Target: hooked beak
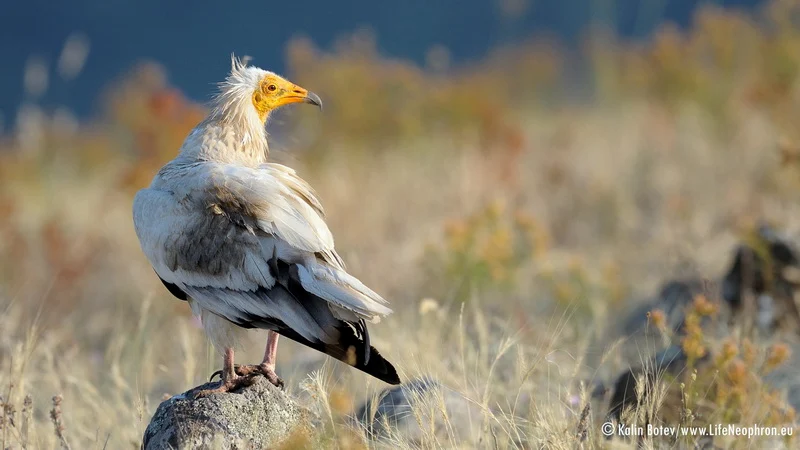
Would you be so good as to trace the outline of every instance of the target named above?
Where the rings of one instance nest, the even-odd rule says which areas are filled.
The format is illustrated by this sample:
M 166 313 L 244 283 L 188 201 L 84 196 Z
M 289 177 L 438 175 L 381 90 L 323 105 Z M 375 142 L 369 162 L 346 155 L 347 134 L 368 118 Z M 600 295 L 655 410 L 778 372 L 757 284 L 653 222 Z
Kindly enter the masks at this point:
M 285 96 L 279 100 L 278 106 L 281 106 L 293 103 L 305 103 L 317 106 L 322 110 L 322 102 L 318 95 L 305 89 L 295 85 L 292 89 L 287 92 Z
M 308 91 L 307 90 L 306 98 L 305 96 L 304 103 L 312 104 L 320 108 L 321 111 L 322 107 L 322 102 L 318 95 L 312 92 Z

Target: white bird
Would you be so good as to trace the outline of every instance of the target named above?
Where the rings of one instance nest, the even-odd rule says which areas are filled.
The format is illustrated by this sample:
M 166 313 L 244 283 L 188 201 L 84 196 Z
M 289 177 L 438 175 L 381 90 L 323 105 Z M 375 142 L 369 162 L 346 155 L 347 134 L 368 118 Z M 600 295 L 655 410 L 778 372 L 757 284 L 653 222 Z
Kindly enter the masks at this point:
M 226 392 L 250 383 L 254 375 L 262 374 L 278 387 L 283 384 L 274 369 L 279 334 L 329 355 L 392 385 L 401 382 L 394 367 L 371 345 L 365 321 L 375 322 L 392 312 L 384 299 L 348 273 L 334 246 L 334 239 L 324 220 L 324 211 L 313 189 L 288 166 L 268 162 L 268 146 L 265 125 L 271 111 L 283 105 L 302 102 L 322 106 L 318 96 L 269 71 L 250 66 L 234 57 L 231 71 L 215 98 L 210 113 L 186 138 L 177 157 L 160 169 L 149 187 L 138 192 L 133 202 L 133 219 L 142 250 L 169 291 L 178 298 L 188 301 L 217 350 L 224 354 L 220 387 L 199 393 Z M 234 366 L 237 327 L 269 329 L 265 354 L 261 365 Z

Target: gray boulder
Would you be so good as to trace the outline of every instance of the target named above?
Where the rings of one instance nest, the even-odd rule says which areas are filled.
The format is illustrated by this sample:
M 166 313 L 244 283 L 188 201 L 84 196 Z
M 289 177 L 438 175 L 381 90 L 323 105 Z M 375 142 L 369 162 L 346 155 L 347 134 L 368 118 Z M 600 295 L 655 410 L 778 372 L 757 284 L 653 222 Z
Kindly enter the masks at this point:
M 430 445 L 477 443 L 480 436 L 485 414 L 480 407 L 459 393 L 428 377 L 414 379 L 399 386 L 385 390 L 375 399 L 365 402 L 357 411 L 356 418 L 371 439 L 387 441 L 397 441 L 426 447 Z
M 254 449 L 271 448 L 297 433 L 310 432 L 313 414 L 296 404 L 289 396 L 262 377 L 258 377 L 253 385 L 231 393 L 214 394 L 204 398 L 194 399 L 193 394 L 196 390 L 214 388 L 216 384 L 208 383 L 166 400 L 159 405 L 144 434 L 142 450 L 180 449 Z

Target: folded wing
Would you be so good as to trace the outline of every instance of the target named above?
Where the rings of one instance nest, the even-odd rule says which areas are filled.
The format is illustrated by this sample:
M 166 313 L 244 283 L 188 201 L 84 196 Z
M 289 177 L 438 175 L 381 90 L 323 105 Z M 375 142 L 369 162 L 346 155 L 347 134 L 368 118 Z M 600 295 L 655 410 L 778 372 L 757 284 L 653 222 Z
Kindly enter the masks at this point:
M 399 382 L 395 370 L 370 344 L 365 321 L 375 321 L 391 312 L 385 300 L 347 272 L 334 247 L 332 235 L 324 221 L 324 211 L 311 188 L 290 169 L 281 165 L 267 164 L 257 169 L 214 163 L 201 163 L 185 167 L 163 177 L 149 189 L 141 190 L 134 202 L 134 222 L 143 250 L 164 283 L 177 297 L 189 297 L 201 307 L 240 326 L 272 329 L 289 338 L 326 353 L 390 383 Z

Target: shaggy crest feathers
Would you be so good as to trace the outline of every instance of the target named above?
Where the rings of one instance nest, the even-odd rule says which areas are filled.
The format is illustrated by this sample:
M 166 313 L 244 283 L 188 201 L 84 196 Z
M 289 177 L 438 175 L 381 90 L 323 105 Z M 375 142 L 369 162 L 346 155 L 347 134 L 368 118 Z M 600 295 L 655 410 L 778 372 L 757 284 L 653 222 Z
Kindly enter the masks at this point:
M 269 152 L 265 122 L 258 114 L 252 102 L 252 97 L 261 80 L 272 73 L 254 66 L 248 66 L 249 57 L 238 58 L 232 54 L 231 59 L 231 70 L 226 79 L 217 85 L 218 90 L 211 102 L 211 111 L 205 120 L 200 123 L 189 139 L 211 134 L 215 140 L 225 139 L 220 134 L 225 132 L 219 126 L 234 134 L 238 149 L 229 149 L 240 155 L 253 155 L 255 162 L 265 162 Z M 197 147 L 202 159 L 226 158 L 221 155 L 215 155 L 216 149 L 200 143 L 190 142 L 189 151 L 193 152 L 192 147 Z
M 254 66 L 246 66 L 251 58 L 247 57 L 240 59 L 232 55 L 230 72 L 224 81 L 218 83 L 218 92 L 214 97 L 212 102 L 213 108 L 211 115 L 229 124 L 242 120 L 248 115 L 253 115 L 261 123 L 252 104 L 252 95 L 259 86 L 259 82 L 266 76 L 272 73 Z

